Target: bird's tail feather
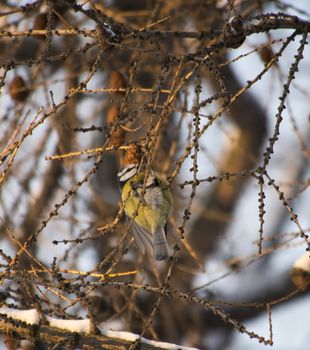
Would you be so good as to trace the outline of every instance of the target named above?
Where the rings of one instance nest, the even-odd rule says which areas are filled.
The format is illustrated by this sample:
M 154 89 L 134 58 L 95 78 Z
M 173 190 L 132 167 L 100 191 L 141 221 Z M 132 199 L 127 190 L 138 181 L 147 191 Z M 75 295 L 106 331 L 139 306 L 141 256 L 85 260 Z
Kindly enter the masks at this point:
M 162 227 L 156 231 L 154 235 L 154 252 L 155 260 L 159 260 L 158 261 L 162 260 L 166 260 L 168 257 L 168 245 L 166 240 L 166 236 L 163 227 Z
M 132 225 L 132 232 L 136 242 L 139 248 L 143 255 L 144 254 L 146 250 L 150 256 L 153 256 L 153 250 L 154 252 L 153 245 L 153 237 L 152 233 L 148 231 L 136 222 L 134 221 Z

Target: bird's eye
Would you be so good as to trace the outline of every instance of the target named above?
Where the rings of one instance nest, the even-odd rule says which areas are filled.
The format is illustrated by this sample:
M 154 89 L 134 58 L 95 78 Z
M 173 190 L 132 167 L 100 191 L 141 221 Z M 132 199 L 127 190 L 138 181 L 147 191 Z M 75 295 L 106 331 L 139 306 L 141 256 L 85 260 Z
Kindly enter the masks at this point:
M 142 188 L 143 186 L 143 182 L 141 181 L 140 180 L 137 184 L 138 189 L 139 188 Z

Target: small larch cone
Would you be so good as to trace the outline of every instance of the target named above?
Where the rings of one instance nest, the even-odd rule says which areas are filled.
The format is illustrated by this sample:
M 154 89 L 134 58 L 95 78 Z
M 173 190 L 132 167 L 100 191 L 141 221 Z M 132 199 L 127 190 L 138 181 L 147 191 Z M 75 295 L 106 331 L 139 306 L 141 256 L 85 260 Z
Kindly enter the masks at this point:
M 20 341 L 19 339 L 15 339 L 11 337 L 8 336 L 10 335 L 3 335 L 3 341 L 5 345 L 8 350 L 14 350 L 19 348 Z
M 274 53 L 271 47 L 267 46 L 266 46 L 262 48 L 259 53 L 261 59 L 264 63 L 265 65 L 269 64 L 269 63 L 274 57 Z M 277 62 L 275 60 L 274 65 L 277 66 Z
M 304 289 L 308 287 L 310 283 L 310 276 L 309 272 L 305 271 L 301 269 L 296 269 L 294 268 L 291 273 L 291 278 L 294 285 L 299 289 Z
M 111 135 L 111 136 L 109 144 L 112 145 L 119 145 L 123 143 L 124 142 L 125 134 L 125 130 L 118 126 L 117 125 Z M 109 126 L 109 127 L 113 127 L 113 125 L 116 121 L 119 109 L 117 105 L 111 105 L 107 113 L 107 122 Z
M 46 13 L 39 13 L 35 18 L 34 20 L 33 27 L 34 30 L 45 30 L 47 29 L 48 21 L 48 14 Z M 39 34 L 38 36 L 37 34 L 37 38 L 44 39 L 46 38 L 46 35 L 42 34 L 43 35 Z
M 109 87 L 112 89 L 126 88 L 127 86 L 126 80 L 125 79 L 123 75 L 118 71 L 112 71 L 110 75 L 109 82 Z M 118 92 L 123 94 L 125 93 L 123 92 Z
M 310 257 L 308 252 L 307 252 L 297 259 L 294 264 L 291 273 L 291 277 L 292 281 L 297 288 L 302 289 L 306 289 L 310 284 Z
M 117 120 L 121 120 L 122 118 L 118 116 L 120 112 L 120 105 L 122 96 L 125 92 L 118 92 L 116 97 L 112 104 L 109 108 L 107 112 L 107 123 L 111 128 Z M 110 76 L 109 81 L 109 87 L 113 89 L 126 88 L 127 84 L 122 74 L 117 71 L 113 71 Z M 117 125 L 112 132 L 109 144 L 112 145 L 119 145 L 124 143 L 125 135 L 125 130 L 118 126 Z
M 21 76 L 18 75 L 14 77 L 9 86 L 9 93 L 12 99 L 16 102 L 24 102 L 28 96 L 29 94 L 29 90 L 24 80 Z
M 143 154 L 142 147 L 140 144 L 136 143 L 131 143 L 133 144 L 129 145 L 124 158 L 124 167 L 129 164 L 139 164 L 142 158 Z
M 242 17 L 240 15 L 231 17 L 223 31 L 224 46 L 227 48 L 234 48 L 234 49 L 239 47 L 242 45 L 246 38 L 243 27 L 243 21 Z
M 45 30 L 47 27 L 48 20 L 48 16 L 47 13 L 41 13 L 37 15 L 34 20 L 33 27 L 34 30 Z

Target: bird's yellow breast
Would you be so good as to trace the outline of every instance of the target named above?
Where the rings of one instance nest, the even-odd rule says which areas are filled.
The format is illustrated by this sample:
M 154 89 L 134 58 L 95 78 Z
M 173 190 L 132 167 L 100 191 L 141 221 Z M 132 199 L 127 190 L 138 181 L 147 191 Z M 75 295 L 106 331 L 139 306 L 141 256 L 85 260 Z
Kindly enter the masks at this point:
M 126 182 L 122 190 L 122 198 L 125 210 L 127 216 L 132 217 L 136 215 L 134 221 L 153 232 L 159 227 L 164 226 L 167 221 L 172 205 L 172 196 L 169 185 L 164 180 L 157 176 L 154 177 L 154 185 L 146 187 L 143 191 L 144 182 L 145 178 L 144 173 L 139 173 Z

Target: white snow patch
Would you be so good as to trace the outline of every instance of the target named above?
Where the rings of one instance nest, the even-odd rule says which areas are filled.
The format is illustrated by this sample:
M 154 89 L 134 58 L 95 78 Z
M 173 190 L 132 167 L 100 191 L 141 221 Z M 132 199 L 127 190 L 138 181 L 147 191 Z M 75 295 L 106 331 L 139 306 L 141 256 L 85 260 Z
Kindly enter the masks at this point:
M 309 253 L 305 253 L 305 254 L 301 256 L 301 257 L 296 260 L 293 267 L 297 269 L 299 269 L 310 273 L 310 258 Z
M 39 324 L 40 320 L 39 314 L 38 313 L 36 309 L 22 310 L 13 309 L 6 307 L 1 307 L 0 309 L 0 313 L 2 314 L 6 314 L 7 316 L 20 321 L 25 322 L 28 324 L 34 325 L 35 324 Z
M 132 342 L 139 338 L 139 335 L 137 335 L 133 333 L 123 331 L 119 331 L 109 330 L 99 327 L 99 329 L 102 335 L 104 335 L 108 337 L 120 339 Z
M 140 338 L 142 343 L 150 345 L 158 349 L 182 350 L 199 350 L 199 349 L 191 347 L 187 347 L 174 344 L 165 342 L 161 342 L 147 339 L 139 336 L 139 335 L 128 332 L 121 331 L 107 330 L 100 327 L 99 327 L 101 334 L 104 335 L 108 337 L 120 339 L 127 341 L 132 342 Z
M 86 333 L 90 333 L 91 328 L 89 319 L 75 320 L 67 320 L 59 319 L 48 316 L 46 316 L 46 318 L 50 326 L 71 331 L 72 332 Z

